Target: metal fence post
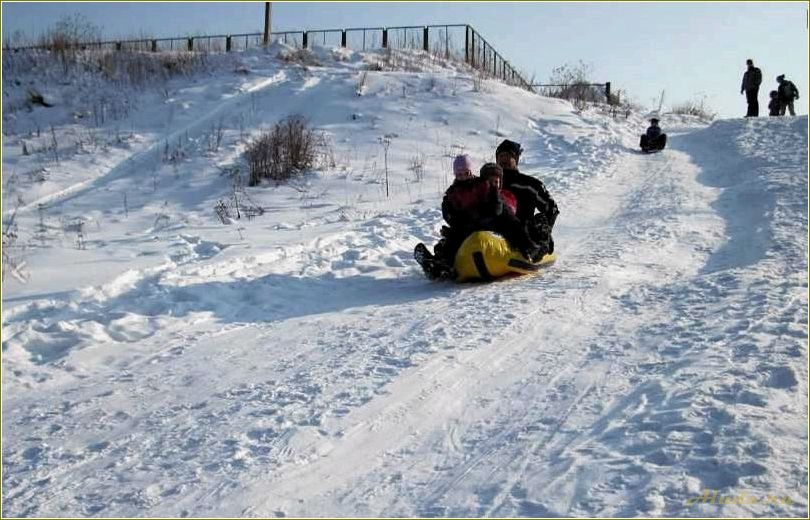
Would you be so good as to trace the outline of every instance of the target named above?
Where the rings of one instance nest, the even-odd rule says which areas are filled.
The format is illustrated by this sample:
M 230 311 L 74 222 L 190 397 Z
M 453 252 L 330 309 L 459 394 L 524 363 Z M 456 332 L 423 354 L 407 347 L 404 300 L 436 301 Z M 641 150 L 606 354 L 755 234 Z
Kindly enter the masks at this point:
M 470 34 L 469 30 L 470 30 L 469 26 L 465 26 L 465 56 L 464 54 L 465 63 L 470 64 L 470 54 L 469 50 L 470 38 L 469 39 Z
M 189 37 L 188 40 L 187 48 L 189 52 L 193 51 L 193 37 Z
M 229 35 L 227 35 L 226 38 L 226 52 L 231 52 L 232 48 L 232 37 Z
M 263 35 L 263 46 L 267 46 L 269 43 L 270 30 L 271 22 L 271 2 L 265 2 L 264 28 Z
M 303 35 L 302 42 L 303 48 L 307 48 L 308 46 L 308 32 L 304 30 Z
M 346 31 L 347 30 L 343 29 L 341 35 L 341 47 L 343 47 L 343 48 L 347 47 L 347 36 Z
M 122 43 L 119 41 L 117 42 L 115 42 L 115 50 L 117 51 L 121 51 L 122 47 Z
M 153 52 L 157 52 L 157 40 L 152 40 L 151 43 L 151 51 Z
M 383 28 L 382 35 L 382 47 L 387 49 L 388 45 L 388 32 L 387 28 Z
M 425 52 L 429 52 L 429 29 L 426 25 L 423 30 L 423 49 Z
M 611 82 L 606 82 L 605 85 L 605 91 L 606 99 L 608 104 L 611 104 Z

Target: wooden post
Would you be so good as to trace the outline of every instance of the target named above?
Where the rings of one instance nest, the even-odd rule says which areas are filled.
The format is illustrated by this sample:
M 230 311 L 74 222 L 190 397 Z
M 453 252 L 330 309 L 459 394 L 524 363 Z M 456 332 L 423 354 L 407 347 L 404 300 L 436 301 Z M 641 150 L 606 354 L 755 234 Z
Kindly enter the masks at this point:
M 608 104 L 611 104 L 611 82 L 606 82 L 605 85 L 605 89 L 606 99 Z
M 157 52 L 157 40 L 152 40 L 151 43 L 151 48 L 152 52 Z
M 307 48 L 308 46 L 308 32 L 304 30 L 303 35 L 302 42 L 303 48 Z
M 117 51 L 121 51 L 122 47 L 122 43 L 119 41 L 115 43 L 115 50 Z
M 263 45 L 266 46 L 269 44 L 270 33 L 271 21 L 271 2 L 265 2 L 264 30 L 263 37 Z
M 193 37 L 189 37 L 188 40 L 187 47 L 188 51 L 193 51 Z
M 423 49 L 425 52 L 429 52 L 429 29 L 426 25 L 423 30 Z
M 346 31 L 347 30 L 343 29 L 341 35 L 341 47 L 345 48 L 347 45 L 347 36 Z
M 231 52 L 232 48 L 232 39 L 231 35 L 227 35 L 226 38 L 226 52 Z
M 382 37 L 382 47 L 387 49 L 388 45 L 388 33 L 387 28 L 383 28 Z

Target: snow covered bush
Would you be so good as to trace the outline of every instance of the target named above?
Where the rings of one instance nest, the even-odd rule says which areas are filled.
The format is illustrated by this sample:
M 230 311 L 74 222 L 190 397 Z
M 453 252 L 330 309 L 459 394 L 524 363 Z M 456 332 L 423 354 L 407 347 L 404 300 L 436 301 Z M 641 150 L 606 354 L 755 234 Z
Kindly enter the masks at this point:
M 310 49 L 297 49 L 291 48 L 281 50 L 277 55 L 278 58 L 288 63 L 295 63 L 304 66 L 319 66 L 321 65 L 318 59 Z
M 312 166 L 317 158 L 318 139 L 315 131 L 308 127 L 306 120 L 302 116 L 293 115 L 277 123 L 272 130 L 264 132 L 250 143 L 247 147 L 246 154 L 249 170 L 249 186 L 256 186 L 265 178 L 280 181 L 290 179 Z

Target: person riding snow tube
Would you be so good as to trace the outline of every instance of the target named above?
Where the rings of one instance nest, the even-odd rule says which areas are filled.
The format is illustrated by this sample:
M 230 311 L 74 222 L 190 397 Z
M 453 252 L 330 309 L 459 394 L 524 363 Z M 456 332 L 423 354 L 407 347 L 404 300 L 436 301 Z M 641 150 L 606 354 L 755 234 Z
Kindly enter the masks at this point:
M 457 253 L 455 259 L 454 267 L 457 274 L 455 281 L 459 282 L 481 280 L 488 281 L 511 274 L 532 274 L 537 272 L 543 267 L 554 262 L 556 258 L 554 253 L 545 255 L 536 262 L 529 261 L 518 251 L 510 247 L 506 239 L 496 233 L 489 231 L 476 231 L 469 235 L 462 244 Z
M 659 126 L 659 119 L 653 117 L 650 121 L 651 124 L 646 131 L 646 133 L 641 135 L 640 142 L 640 147 L 644 152 L 648 152 L 661 150 L 665 149 L 667 137 L 665 133 L 664 134 Z

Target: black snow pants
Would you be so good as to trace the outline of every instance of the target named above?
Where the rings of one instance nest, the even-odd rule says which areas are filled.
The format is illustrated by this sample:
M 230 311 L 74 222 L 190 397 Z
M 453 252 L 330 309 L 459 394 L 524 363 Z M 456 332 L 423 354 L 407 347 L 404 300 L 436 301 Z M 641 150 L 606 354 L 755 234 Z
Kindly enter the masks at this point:
M 758 94 L 759 88 L 749 89 L 745 91 L 748 107 L 746 117 L 758 117 L 759 109 L 758 98 Z
M 655 150 L 661 150 L 665 148 L 667 138 L 666 134 L 661 133 L 656 137 L 651 139 L 645 134 L 641 134 L 640 145 L 641 149 L 645 152 Z

